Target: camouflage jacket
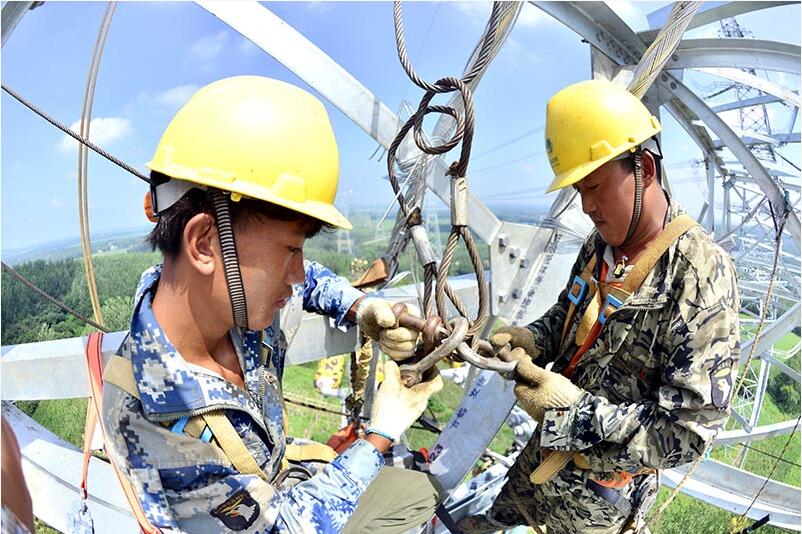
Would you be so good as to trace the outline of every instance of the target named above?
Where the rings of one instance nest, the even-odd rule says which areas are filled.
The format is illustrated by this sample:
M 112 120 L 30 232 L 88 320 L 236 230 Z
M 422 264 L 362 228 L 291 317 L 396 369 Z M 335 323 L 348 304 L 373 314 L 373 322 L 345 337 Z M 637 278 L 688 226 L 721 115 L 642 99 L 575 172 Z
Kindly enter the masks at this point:
M 239 473 L 220 449 L 209 442 L 209 437 L 194 438 L 182 432 L 181 423 L 188 417 L 221 407 L 270 481 L 278 472 L 285 445 L 281 380 L 286 346 L 277 323 L 262 332 L 234 329 L 229 333 L 244 372 L 245 390 L 238 387 L 209 370 L 186 362 L 162 333 L 150 307 L 160 275 L 159 266 L 144 272 L 137 289 L 130 333 L 121 346 L 120 355 L 131 360 L 141 401 L 109 383 L 104 385 L 103 416 L 108 437 L 108 453 L 130 479 L 149 522 L 166 531 L 208 532 L 241 531 L 252 533 L 295 532 L 339 532 L 357 506 L 357 501 L 384 464 L 382 457 L 370 443 L 359 440 L 314 477 L 291 488 L 274 491 L 260 477 Z M 348 326 L 344 315 L 361 293 L 322 266 L 309 261 L 306 270 L 306 282 L 295 290 L 305 310 L 330 315 L 338 326 Z
M 598 338 L 579 363 L 571 381 L 585 390 L 576 405 L 546 411 L 544 421 L 511 469 L 508 483 L 496 504 L 497 516 L 511 523 L 526 519 L 518 513 L 521 501 L 555 532 L 576 532 L 605 525 L 620 525 L 625 518 L 585 487 L 586 478 L 605 479 L 617 471 L 637 472 L 640 468 L 671 468 L 695 460 L 728 418 L 732 386 L 739 358 L 739 305 L 734 268 L 728 255 L 710 239 L 703 229 L 697 225 L 680 237 L 663 255 L 641 285 L 606 321 Z M 584 243 L 560 298 L 542 317 L 528 325 L 542 354 L 536 362 L 542 366 L 554 361 L 552 371 L 561 372 L 578 349 L 574 338 L 581 318 L 590 300 L 587 296 L 578 306 L 561 347 L 561 338 L 569 307 L 568 294 L 575 276 L 580 274 L 594 255 L 598 255 L 596 278 L 606 244 L 595 230 Z M 533 487 L 528 475 L 542 460 L 542 449 L 580 451 L 589 458 L 590 470 L 582 470 L 570 464 L 549 483 Z M 672 202 L 668 214 L 669 221 L 683 212 Z M 622 491 L 627 498 L 633 493 L 632 484 Z M 519 499 L 517 509 L 503 503 Z

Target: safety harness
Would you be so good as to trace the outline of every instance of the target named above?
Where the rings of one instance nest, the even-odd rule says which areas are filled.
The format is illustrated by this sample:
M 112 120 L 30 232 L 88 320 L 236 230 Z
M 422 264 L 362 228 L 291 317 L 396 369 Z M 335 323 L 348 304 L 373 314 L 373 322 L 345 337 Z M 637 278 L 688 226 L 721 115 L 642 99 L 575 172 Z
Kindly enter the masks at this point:
M 185 417 L 164 424 L 172 431 L 191 436 L 219 448 L 239 473 L 257 476 L 274 487 L 284 478 L 282 474 L 297 469 L 288 462 L 302 462 L 306 461 L 331 462 L 337 455 L 332 448 L 316 442 L 288 443 L 281 464 L 282 470 L 272 482 L 257 463 L 222 408 L 191 417 Z M 103 381 L 113 384 L 135 398 L 140 399 L 131 361 L 116 355 L 110 356 L 104 368 L 102 353 L 102 333 L 91 333 L 86 348 L 86 357 L 92 393 L 89 402 L 86 422 L 82 479 L 80 486 L 82 493 L 82 506 L 79 515 L 84 524 L 92 525 L 86 508 L 88 467 L 91 454 L 91 444 L 96 422 L 100 427 L 106 444 L 106 433 L 102 423 L 102 397 Z M 157 534 L 162 532 L 150 523 L 144 513 L 134 490 L 129 480 L 114 463 L 109 455 L 110 462 L 119 481 L 134 517 L 145 534 Z
M 580 275 L 576 275 L 567 296 L 569 303 L 559 347 L 564 347 L 569 329 L 580 307 L 589 301 L 576 329 L 575 342 L 578 348 L 561 374 L 570 378 L 587 352 L 595 343 L 608 320 L 642 284 L 664 253 L 685 233 L 699 223 L 684 214 L 673 219 L 646 249 L 621 283 L 606 283 L 607 265 L 602 261 L 598 281 L 594 276 L 597 261 L 596 254 L 591 258 Z M 618 509 L 624 517 L 628 517 L 632 509 L 631 503 L 616 490 L 624 487 L 637 475 L 656 472 L 652 469 L 644 468 L 634 473 L 618 472 L 608 479 L 600 480 L 588 479 L 587 486 Z M 574 451 L 552 451 L 543 449 L 543 462 L 529 475 L 533 484 L 543 484 L 549 481 L 573 459 L 576 466 L 586 469 L 590 467 L 585 457 Z

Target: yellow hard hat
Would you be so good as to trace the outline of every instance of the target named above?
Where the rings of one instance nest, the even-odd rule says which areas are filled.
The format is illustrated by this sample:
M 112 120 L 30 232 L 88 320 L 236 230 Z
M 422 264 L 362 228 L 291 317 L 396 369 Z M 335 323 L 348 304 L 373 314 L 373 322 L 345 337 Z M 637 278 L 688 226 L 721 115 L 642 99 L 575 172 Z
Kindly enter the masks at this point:
M 171 178 L 230 192 L 233 202 L 244 196 L 279 205 L 341 228 L 350 229 L 352 224 L 333 205 L 339 178 L 339 155 L 333 131 L 323 104 L 310 93 L 287 83 L 261 76 L 237 76 L 214 82 L 197 91 L 172 119 L 161 138 L 153 158 L 146 166 Z
M 555 94 L 547 103 L 545 137 L 546 151 L 555 176 L 547 191 L 551 192 L 577 183 L 602 165 L 622 154 L 632 150 L 661 131 L 661 125 L 638 98 L 624 88 L 609 81 L 589 80 L 570 85 Z

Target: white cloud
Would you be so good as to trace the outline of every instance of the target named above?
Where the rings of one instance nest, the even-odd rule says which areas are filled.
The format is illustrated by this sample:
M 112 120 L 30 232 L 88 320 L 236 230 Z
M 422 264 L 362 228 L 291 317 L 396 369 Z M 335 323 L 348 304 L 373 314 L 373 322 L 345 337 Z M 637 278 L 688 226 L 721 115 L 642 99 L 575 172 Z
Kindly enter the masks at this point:
M 492 2 L 480 1 L 469 1 L 465 2 L 456 2 L 453 4 L 459 12 L 468 17 L 472 25 L 477 26 L 484 26 L 488 19 L 492 10 Z
M 548 16 L 540 9 L 526 1 L 522 6 L 518 18 L 516 22 L 516 26 L 520 26 L 530 28 L 537 26 Z
M 323 1 L 311 1 L 306 3 L 306 9 L 311 12 L 315 14 L 320 15 L 330 12 L 331 8 L 331 2 Z
M 105 145 L 111 142 L 119 140 L 129 135 L 132 130 L 130 120 L 125 118 L 117 117 L 98 117 L 91 120 L 89 131 L 89 137 L 92 142 L 98 145 Z M 65 134 L 57 144 L 57 150 L 66 153 L 76 150 L 77 141 Z M 70 129 L 75 132 L 79 132 L 80 126 L 80 121 L 76 121 L 70 125 Z
M 137 96 L 137 102 L 145 105 L 162 107 L 170 110 L 174 110 L 182 106 L 200 87 L 198 84 L 185 84 L 170 88 L 160 92 L 155 92 L 148 90 L 141 93 Z
M 192 59 L 200 61 L 210 61 L 216 59 L 222 50 L 227 41 L 228 36 L 225 30 L 223 30 L 214 35 L 204 37 L 196 41 L 190 46 L 189 55 Z
M 262 50 L 247 39 L 243 38 L 238 42 L 237 47 L 238 51 L 243 55 L 247 57 L 261 51 Z
M 627 23 L 627 25 L 635 31 L 639 31 L 648 28 L 648 21 L 642 12 L 636 7 L 635 3 L 627 0 L 610 0 L 606 2 L 608 7 Z
M 57 208 L 62 206 L 63 205 L 62 201 L 59 198 L 53 197 L 49 205 L 53 208 Z

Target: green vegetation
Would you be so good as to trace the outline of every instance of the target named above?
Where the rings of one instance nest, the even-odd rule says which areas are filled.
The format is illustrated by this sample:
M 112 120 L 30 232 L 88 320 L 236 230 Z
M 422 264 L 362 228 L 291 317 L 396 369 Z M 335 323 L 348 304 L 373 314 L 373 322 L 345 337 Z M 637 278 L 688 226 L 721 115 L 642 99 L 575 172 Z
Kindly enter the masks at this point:
M 2 279 L 2 345 L 14 344 L 84 335 L 91 329 L 46 302 L 3 272 Z M 149 266 L 161 261 L 158 254 L 144 251 L 140 245 L 133 244 L 125 253 L 108 252 L 95 256 L 95 271 L 106 324 L 112 330 L 127 329 L 131 301 L 139 275 Z M 338 251 L 337 234 L 324 233 L 308 242 L 305 248 L 306 256 L 329 266 L 337 272 L 352 279 L 360 274 L 352 268 L 354 258 L 361 258 L 365 264 L 380 256 L 387 244 L 386 240 L 376 240 L 375 221 L 368 213 L 351 216 L 356 228 L 350 235 L 353 242 L 353 255 Z M 87 316 L 92 314 L 80 258 L 63 258 L 47 261 L 37 260 L 17 265 L 17 269 L 41 288 Z M 788 436 L 780 436 L 755 443 L 747 452 L 743 468 L 763 476 L 771 474 L 773 479 L 796 486 L 800 484 L 800 435 L 797 431 L 783 455 Z M 653 530 L 656 534 L 726 532 L 732 514 L 680 494 Z M 18 407 L 49 429 L 79 448 L 82 444 L 86 399 L 17 402 Z M 799 416 L 800 393 L 798 384 L 774 368 L 771 374 L 759 424 L 782 421 Z M 343 424 L 342 417 L 287 402 L 289 434 L 324 442 Z M 283 385 L 287 396 L 338 412 L 342 410 L 338 400 L 323 396 L 313 386 L 316 363 L 288 367 Z M 442 426 L 449 420 L 463 393 L 459 386 L 447 381 L 443 391 L 430 402 L 429 412 Z M 407 435 L 411 448 L 431 447 L 435 440 L 435 434 L 414 428 Z M 512 430 L 504 424 L 489 448 L 502 454 L 512 442 Z M 740 447 L 715 448 L 712 458 L 734 464 L 742 451 Z M 452 268 L 452 274 L 472 272 L 465 250 L 460 247 Z M 775 348 L 786 352 L 799 344 L 799 337 L 791 333 L 776 343 Z M 798 351 L 784 362 L 796 371 L 800 370 L 800 355 Z M 399 270 L 409 269 L 409 255 L 403 254 Z M 42 524 L 37 522 L 37 532 L 55 532 Z M 763 527 L 762 533 L 782 532 L 777 528 Z M 663 488 L 657 503 L 663 502 L 669 491 Z M 785 461 L 776 466 L 774 457 L 782 455 Z M 383 231 L 387 236 L 392 225 L 385 223 Z M 481 246 L 482 256 L 487 261 L 487 247 Z M 444 232 L 440 234 L 444 244 L 446 236 Z

